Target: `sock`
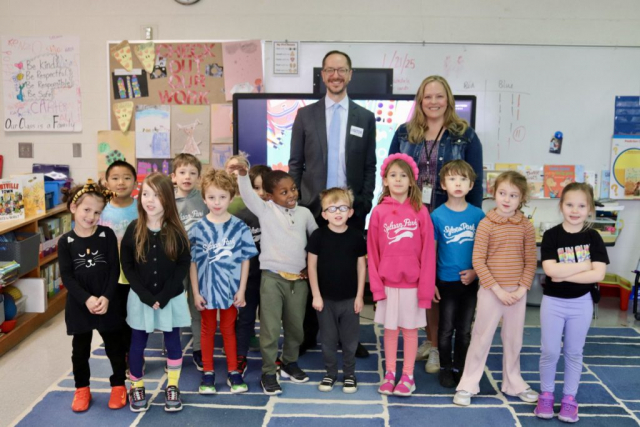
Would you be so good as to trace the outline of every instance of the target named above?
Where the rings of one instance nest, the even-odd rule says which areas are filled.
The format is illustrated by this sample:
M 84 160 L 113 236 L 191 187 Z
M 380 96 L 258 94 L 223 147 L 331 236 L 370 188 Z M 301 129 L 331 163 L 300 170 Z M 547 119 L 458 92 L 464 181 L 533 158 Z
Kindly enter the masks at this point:
M 132 375 L 130 375 L 130 378 L 131 386 L 134 388 L 144 387 L 144 382 L 142 378 L 137 378 Z
M 182 358 L 178 359 L 167 359 L 168 375 L 168 382 L 167 386 L 178 386 L 181 370 L 182 362 Z

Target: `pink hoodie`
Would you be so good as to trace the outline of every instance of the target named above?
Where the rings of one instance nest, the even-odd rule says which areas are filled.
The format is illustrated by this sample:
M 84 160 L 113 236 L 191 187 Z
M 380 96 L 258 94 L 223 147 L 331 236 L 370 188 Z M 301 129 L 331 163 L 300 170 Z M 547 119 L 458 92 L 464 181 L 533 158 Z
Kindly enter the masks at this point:
M 374 208 L 370 219 L 367 242 L 369 279 L 374 301 L 386 299 L 384 287 L 403 288 L 418 288 L 418 303 L 420 308 L 430 308 L 435 291 L 436 259 L 433 225 L 427 210 L 423 205 L 419 212 L 415 211 L 408 198 L 402 205 L 391 197 L 385 197 L 380 205 Z

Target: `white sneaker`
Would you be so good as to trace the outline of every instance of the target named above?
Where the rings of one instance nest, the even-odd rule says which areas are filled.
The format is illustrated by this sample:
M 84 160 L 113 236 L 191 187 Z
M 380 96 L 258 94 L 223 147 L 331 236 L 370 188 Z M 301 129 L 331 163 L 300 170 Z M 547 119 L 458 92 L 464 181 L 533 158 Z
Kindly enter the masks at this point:
M 426 372 L 432 374 L 439 373 L 440 369 L 440 365 L 439 354 L 438 350 L 435 348 L 430 348 L 428 358 L 425 368 Z
M 454 396 L 453 403 L 460 406 L 469 406 L 471 401 L 471 393 L 467 391 L 461 390 L 456 392 Z
M 530 388 L 528 388 L 528 389 L 516 395 L 515 397 L 517 397 L 523 401 L 529 403 L 534 403 L 538 401 L 539 394 L 534 390 Z
M 426 340 L 418 347 L 416 359 L 418 361 L 427 360 L 429 354 L 429 350 L 430 350 L 432 346 L 430 341 L 429 340 Z

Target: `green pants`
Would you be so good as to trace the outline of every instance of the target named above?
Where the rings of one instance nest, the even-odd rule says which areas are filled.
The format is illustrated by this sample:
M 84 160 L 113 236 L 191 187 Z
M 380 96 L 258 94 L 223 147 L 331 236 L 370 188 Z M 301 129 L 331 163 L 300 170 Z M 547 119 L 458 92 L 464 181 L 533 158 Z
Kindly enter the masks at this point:
M 303 324 L 305 313 L 306 303 L 309 287 L 305 280 L 289 281 L 274 273 L 262 270 L 260 293 L 260 346 L 263 362 L 262 370 L 263 374 L 276 374 L 276 361 L 278 353 L 278 342 L 280 334 L 281 324 L 284 331 L 284 338 L 282 362 L 286 364 L 296 362 L 299 354 L 299 349 L 304 337 Z

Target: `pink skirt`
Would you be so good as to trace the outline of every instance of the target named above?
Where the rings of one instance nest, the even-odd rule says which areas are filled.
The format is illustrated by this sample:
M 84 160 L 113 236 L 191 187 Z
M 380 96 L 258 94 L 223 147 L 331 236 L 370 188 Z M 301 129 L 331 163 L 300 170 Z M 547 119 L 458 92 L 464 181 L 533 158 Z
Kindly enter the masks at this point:
M 426 309 L 418 307 L 417 288 L 400 288 L 384 287 L 387 299 L 377 302 L 377 306 L 374 321 L 383 325 L 385 329 L 390 329 L 394 330 L 399 328 L 411 329 L 422 328 L 427 325 L 426 318 Z

